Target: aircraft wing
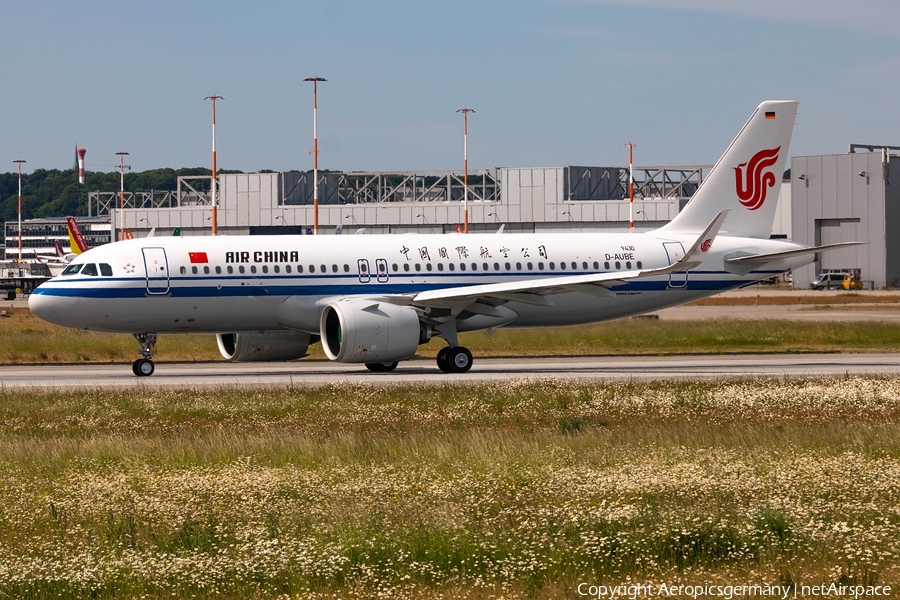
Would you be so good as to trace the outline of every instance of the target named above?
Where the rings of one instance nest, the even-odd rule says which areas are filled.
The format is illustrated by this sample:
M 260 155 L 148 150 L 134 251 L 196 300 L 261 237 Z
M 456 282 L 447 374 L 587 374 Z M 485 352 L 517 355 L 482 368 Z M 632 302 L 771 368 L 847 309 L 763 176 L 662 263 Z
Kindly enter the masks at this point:
M 492 298 L 545 306 L 552 306 L 552 302 L 545 298 L 546 294 L 568 291 L 575 291 L 601 296 L 614 295 L 608 288 L 612 286 L 622 284 L 631 279 L 663 275 L 673 272 L 691 269 L 702 263 L 704 254 L 710 247 L 729 211 L 723 209 L 697 238 L 691 247 L 681 259 L 665 267 L 649 269 L 565 276 L 551 276 L 527 280 L 439 289 L 419 293 L 410 298 L 412 304 L 430 306 L 466 305 L 484 299 Z

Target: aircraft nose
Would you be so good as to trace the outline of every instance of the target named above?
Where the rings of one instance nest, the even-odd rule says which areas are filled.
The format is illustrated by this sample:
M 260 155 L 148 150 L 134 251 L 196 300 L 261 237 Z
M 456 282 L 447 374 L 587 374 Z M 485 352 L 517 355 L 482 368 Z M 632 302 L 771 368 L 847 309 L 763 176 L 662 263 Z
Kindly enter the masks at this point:
M 57 296 L 41 293 L 39 287 L 29 296 L 28 305 L 31 312 L 41 319 L 48 322 L 60 325 L 66 325 L 62 322 L 62 316 L 61 312 L 62 306 L 62 298 Z

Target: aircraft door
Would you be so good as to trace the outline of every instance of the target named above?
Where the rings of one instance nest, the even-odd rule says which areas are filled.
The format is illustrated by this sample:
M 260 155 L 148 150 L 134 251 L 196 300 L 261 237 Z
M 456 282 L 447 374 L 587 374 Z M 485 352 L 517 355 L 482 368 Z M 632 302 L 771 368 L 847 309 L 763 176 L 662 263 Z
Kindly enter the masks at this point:
M 360 283 L 369 283 L 371 278 L 368 260 L 364 259 L 358 259 L 358 276 Z
M 146 290 L 148 294 L 155 295 L 169 294 L 169 277 L 167 259 L 164 248 L 144 248 L 142 249 L 146 273 Z
M 388 267 L 386 259 L 378 258 L 380 259 L 376 259 L 376 263 L 377 281 L 380 283 L 385 283 L 389 280 Z
M 668 257 L 669 265 L 673 264 L 685 256 L 685 252 L 682 243 L 678 242 L 664 242 L 663 245 Z M 671 288 L 686 288 L 688 276 L 687 270 L 670 273 L 668 286 Z

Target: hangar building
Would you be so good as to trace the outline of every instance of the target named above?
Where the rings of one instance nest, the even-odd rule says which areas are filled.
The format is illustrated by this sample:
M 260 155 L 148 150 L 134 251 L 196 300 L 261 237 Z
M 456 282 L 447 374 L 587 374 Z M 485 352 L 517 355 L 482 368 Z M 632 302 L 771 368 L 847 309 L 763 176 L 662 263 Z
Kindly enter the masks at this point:
M 900 147 L 851 144 L 847 154 L 791 157 L 792 216 L 791 237 L 794 241 L 814 245 L 853 241 L 867 242 L 861 246 L 821 253 L 815 263 L 793 271 L 793 287 L 807 288 L 818 273 L 834 270 L 860 269 L 863 281 L 872 283 L 876 288 L 900 286 L 900 236 L 890 232 L 900 230 L 900 158 L 890 153 Z

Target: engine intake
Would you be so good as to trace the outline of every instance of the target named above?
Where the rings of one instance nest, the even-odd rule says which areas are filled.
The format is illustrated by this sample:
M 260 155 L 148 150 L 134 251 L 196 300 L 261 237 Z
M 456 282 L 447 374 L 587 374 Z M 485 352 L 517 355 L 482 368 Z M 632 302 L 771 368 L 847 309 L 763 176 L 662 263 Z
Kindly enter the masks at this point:
M 427 342 L 431 336 L 431 329 L 419 322 L 419 315 L 414 309 L 376 300 L 357 299 L 353 300 L 341 300 L 325 306 L 320 319 L 320 330 L 323 349 L 330 360 L 348 363 L 394 362 L 413 357 L 419 344 Z
M 217 341 L 220 352 L 224 358 L 230 362 L 271 361 L 285 361 L 298 359 L 306 355 L 309 346 L 312 338 L 308 332 L 289 332 L 253 333 L 241 333 L 217 334 Z

